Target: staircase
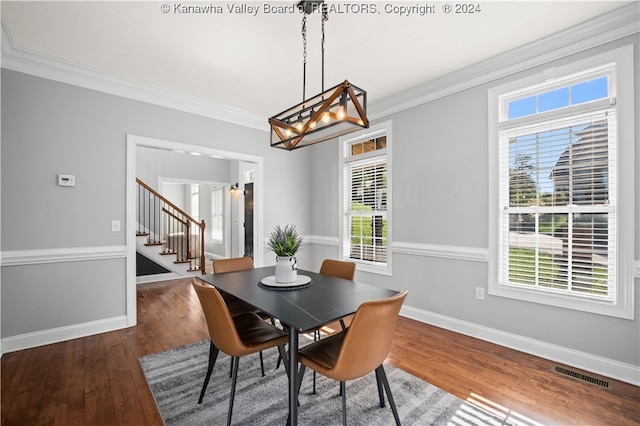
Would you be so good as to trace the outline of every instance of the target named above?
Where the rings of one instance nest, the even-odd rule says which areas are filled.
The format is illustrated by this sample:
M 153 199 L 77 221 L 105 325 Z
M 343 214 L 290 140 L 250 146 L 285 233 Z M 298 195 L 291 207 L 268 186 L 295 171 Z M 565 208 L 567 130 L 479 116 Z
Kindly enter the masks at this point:
M 137 240 L 136 247 L 137 251 L 173 272 L 180 277 L 191 276 L 205 273 L 205 262 L 204 239 L 205 221 L 198 222 L 189 215 L 146 184 L 137 177 L 137 227 L 136 232 Z

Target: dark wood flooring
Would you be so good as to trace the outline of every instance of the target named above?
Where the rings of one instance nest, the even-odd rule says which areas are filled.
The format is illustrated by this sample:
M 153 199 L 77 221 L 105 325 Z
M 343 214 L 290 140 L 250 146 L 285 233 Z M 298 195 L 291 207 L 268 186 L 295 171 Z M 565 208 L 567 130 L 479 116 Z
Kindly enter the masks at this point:
M 209 338 L 197 296 L 186 279 L 141 285 L 138 290 L 138 325 L 131 328 L 6 354 L 1 359 L 1 425 L 134 425 L 163 425 L 138 362 L 139 357 Z M 512 421 L 527 425 L 548 424 L 573 425 L 640 425 L 640 387 L 613 380 L 611 390 L 552 373 L 552 362 L 404 318 L 400 318 L 388 361 L 393 364 L 461 398 L 479 404 Z

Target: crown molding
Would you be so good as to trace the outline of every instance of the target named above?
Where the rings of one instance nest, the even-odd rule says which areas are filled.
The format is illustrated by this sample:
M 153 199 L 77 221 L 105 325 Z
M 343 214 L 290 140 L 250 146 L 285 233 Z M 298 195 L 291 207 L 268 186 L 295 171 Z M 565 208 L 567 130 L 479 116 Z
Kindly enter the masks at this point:
M 371 104 L 368 113 L 370 119 L 377 119 L 498 79 L 577 53 L 635 34 L 640 33 L 640 3 L 636 2 L 576 25 L 544 38 L 522 46 L 427 82 L 387 97 Z
M 54 58 L 21 48 L 15 44 L 2 18 L 1 49 L 2 68 L 93 90 L 182 111 L 260 130 L 269 131 L 267 118 L 245 111 L 177 92 L 145 84 L 104 72 Z
M 584 22 L 550 36 L 512 50 L 390 96 L 370 104 L 368 114 L 371 119 L 378 119 L 512 74 L 640 32 L 640 4 L 632 3 L 608 13 Z M 166 107 L 268 132 L 267 118 L 221 104 L 138 82 L 43 55 L 17 47 L 2 20 L 1 49 L 2 68 L 144 102 Z

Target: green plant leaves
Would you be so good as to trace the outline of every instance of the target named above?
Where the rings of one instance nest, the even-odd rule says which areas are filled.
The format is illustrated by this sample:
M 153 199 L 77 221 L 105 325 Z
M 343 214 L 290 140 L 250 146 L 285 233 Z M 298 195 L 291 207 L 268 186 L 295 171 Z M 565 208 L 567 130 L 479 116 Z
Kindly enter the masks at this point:
M 267 245 L 271 251 L 273 251 L 277 256 L 284 257 L 290 257 L 295 255 L 295 254 L 300 248 L 303 238 L 299 236 L 294 225 L 286 225 L 283 230 L 279 224 L 274 229 L 270 235 Z

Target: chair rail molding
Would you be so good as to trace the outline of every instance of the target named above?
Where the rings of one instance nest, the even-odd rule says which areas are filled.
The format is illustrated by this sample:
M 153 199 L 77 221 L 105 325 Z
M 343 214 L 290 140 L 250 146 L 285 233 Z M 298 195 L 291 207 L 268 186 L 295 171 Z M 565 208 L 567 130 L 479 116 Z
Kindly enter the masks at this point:
M 402 254 L 418 256 L 442 258 L 487 263 L 489 260 L 489 249 L 487 248 L 456 246 L 420 243 L 408 242 L 392 242 L 390 248 L 391 252 L 395 254 Z M 335 237 L 315 235 L 306 235 L 303 240 L 303 244 L 312 245 L 321 245 L 338 247 L 340 243 L 339 237 Z M 634 275 L 636 279 L 640 279 L 640 260 L 635 259 Z M 266 238 L 264 242 L 266 248 Z
M 395 254 L 403 254 L 461 260 L 479 262 L 488 262 L 489 258 L 488 249 L 486 248 L 467 247 L 443 245 L 419 243 L 407 242 L 393 242 L 391 246 L 391 251 Z
M 120 246 L 86 247 L 66 248 L 35 249 L 4 251 L 0 252 L 0 266 L 19 266 L 41 264 L 81 261 L 113 259 L 126 257 L 126 246 Z
M 338 247 L 340 242 L 339 237 L 334 237 L 314 235 L 304 235 L 302 245 L 310 244 L 330 246 Z

